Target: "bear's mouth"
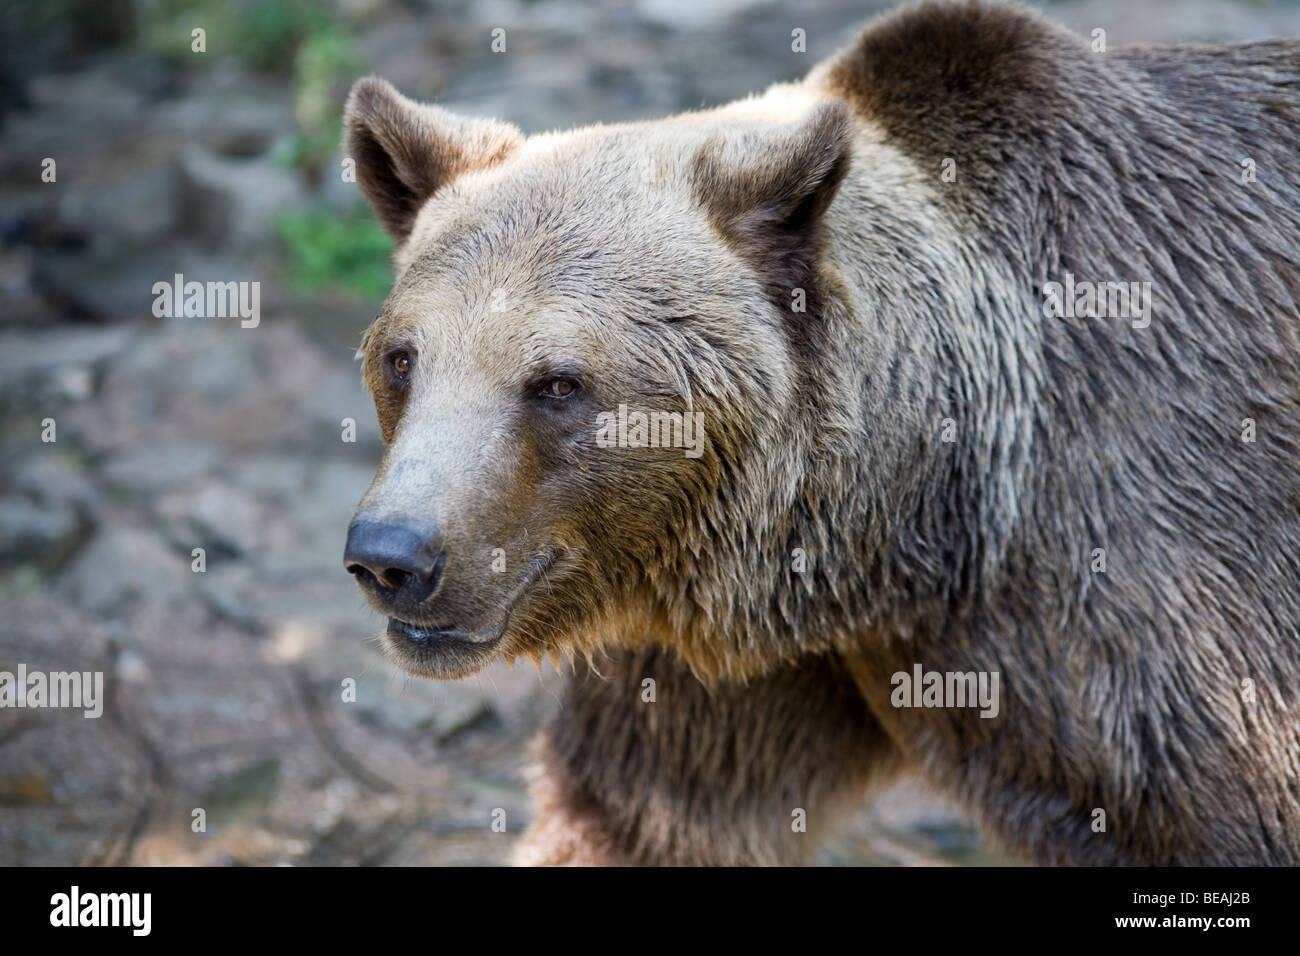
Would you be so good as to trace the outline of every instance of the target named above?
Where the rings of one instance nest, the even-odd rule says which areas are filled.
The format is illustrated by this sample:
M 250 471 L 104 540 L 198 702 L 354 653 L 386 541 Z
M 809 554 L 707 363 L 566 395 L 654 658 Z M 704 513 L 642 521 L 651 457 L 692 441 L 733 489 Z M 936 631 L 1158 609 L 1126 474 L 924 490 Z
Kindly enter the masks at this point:
M 389 618 L 389 633 L 395 637 L 399 637 L 417 644 L 432 644 L 436 641 L 443 640 L 460 640 L 460 631 L 454 627 L 422 627 L 418 624 L 413 624 L 407 620 L 401 620 L 397 618 Z
M 465 676 L 487 665 L 496 656 L 508 628 L 513 611 L 527 596 L 553 562 L 555 557 L 552 552 L 546 556 L 496 611 L 479 627 L 470 629 L 454 626 L 434 626 L 419 624 L 390 616 L 382 645 L 393 662 L 413 675 L 438 679 L 450 679 Z
M 390 617 L 382 645 L 389 659 L 411 675 L 437 679 L 449 679 L 464 676 L 486 666 L 496 654 L 506 623 L 504 615 L 499 625 L 486 633 L 471 634 L 459 628 L 436 628 L 417 625 Z
M 388 658 L 403 670 L 415 676 L 437 679 L 452 679 L 465 676 L 486 666 L 496 654 L 500 636 L 484 641 L 469 640 L 462 636 L 464 632 L 454 629 L 425 629 L 390 618 L 388 629 L 382 640 L 382 645 Z
M 432 645 L 445 641 L 473 644 L 487 643 L 469 637 L 460 629 L 453 627 L 426 627 L 396 618 L 391 616 L 388 620 L 388 634 L 396 638 L 404 639 L 420 645 Z M 496 639 L 490 637 L 487 642 Z

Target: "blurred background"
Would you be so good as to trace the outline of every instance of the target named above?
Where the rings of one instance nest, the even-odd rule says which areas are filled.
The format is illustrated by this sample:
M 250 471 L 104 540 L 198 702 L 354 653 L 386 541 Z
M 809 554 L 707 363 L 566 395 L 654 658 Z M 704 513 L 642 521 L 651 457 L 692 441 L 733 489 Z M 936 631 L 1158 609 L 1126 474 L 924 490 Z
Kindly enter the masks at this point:
M 532 812 L 521 776 L 527 739 L 557 703 L 560 675 L 501 664 L 465 681 L 439 684 L 397 677 L 369 640 L 383 627 L 341 567 L 345 527 L 380 455 L 378 432 L 352 353 L 390 284 L 390 244 L 341 173 L 340 109 L 351 80 L 375 71 L 414 97 L 515 122 L 526 132 L 647 117 L 723 102 L 803 73 L 891 3 L 514 0 L 9 0 L 0 14 L 0 669 L 104 671 L 105 716 L 86 720 L 79 710 L 0 709 L 0 864 L 502 864 Z M 1033 4 L 1084 35 L 1101 26 L 1110 46 L 1149 41 L 1224 41 L 1300 34 L 1300 2 L 1082 0 Z M 861 812 L 818 860 L 830 864 L 999 863 L 956 811 L 906 783 Z M 243 329 L 238 319 L 154 318 L 152 285 L 181 273 L 187 280 L 260 282 L 261 323 Z M 791 52 L 793 29 L 806 30 L 807 53 Z M 56 442 L 41 441 L 45 418 L 56 421 Z M 205 549 L 206 570 L 192 570 L 193 548 Z M 491 830 L 495 810 L 505 810 L 506 832 Z M 505 52 L 492 52 L 495 29 L 504 30 Z M 355 442 L 344 441 L 344 419 L 355 420 Z

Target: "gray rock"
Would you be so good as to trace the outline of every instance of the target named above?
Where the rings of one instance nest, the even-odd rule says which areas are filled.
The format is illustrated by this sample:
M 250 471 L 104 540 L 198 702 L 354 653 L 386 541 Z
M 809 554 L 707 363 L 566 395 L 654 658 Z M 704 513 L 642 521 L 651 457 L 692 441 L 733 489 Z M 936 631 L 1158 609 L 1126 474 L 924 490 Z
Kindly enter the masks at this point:
M 357 707 L 362 718 L 388 733 L 412 739 L 423 736 L 435 739 L 448 736 L 493 711 L 489 696 L 482 686 L 473 683 L 420 681 L 397 675 L 385 668 L 379 672 L 372 671 L 351 675 L 357 678 Z
M 75 603 L 88 611 L 103 613 L 117 610 L 126 602 L 143 599 L 165 603 L 175 601 L 185 596 L 193 585 L 193 575 L 186 560 L 171 550 L 152 532 L 132 527 L 115 527 L 103 530 L 92 539 L 63 574 L 62 583 Z
M 338 451 L 360 450 L 377 459 L 382 443 L 372 400 L 362 384 L 359 363 L 352 362 L 347 365 L 337 364 L 324 371 L 312 389 L 302 392 L 298 404 L 298 412 L 317 427 L 325 442 L 339 441 Z M 343 443 L 341 421 L 351 417 L 356 423 L 355 443 Z
M 262 629 L 266 624 L 259 615 L 258 603 L 255 598 L 257 571 L 249 562 L 226 562 L 211 560 L 206 571 L 195 575 L 199 594 L 213 612 L 222 618 L 248 630 L 255 631 Z
M 156 164 L 131 167 L 114 179 L 101 179 L 89 184 L 79 183 L 61 193 L 58 209 L 59 218 L 65 227 L 87 236 L 93 244 L 113 249 L 122 243 L 139 246 L 157 244 L 171 236 L 179 222 L 179 177 L 175 162 L 168 161 Z
M 0 323 L 20 325 L 36 324 L 50 321 L 53 317 L 52 312 L 35 286 L 35 255 L 30 248 L 0 249 Z
M 173 441 L 138 445 L 113 455 L 101 466 L 100 473 L 108 485 L 118 490 L 150 495 L 180 486 L 217 467 L 223 459 L 223 451 L 217 445 L 195 442 Z
M 41 504 L 23 496 L 11 495 L 0 498 L 0 559 L 56 562 L 73 548 L 80 532 L 80 522 L 74 509 L 66 504 Z
M 220 549 L 238 554 L 249 554 L 258 550 L 262 540 L 262 516 L 256 500 L 241 490 L 221 481 L 204 481 L 195 491 L 185 493 L 184 501 L 163 509 L 163 514 L 175 514 L 174 508 L 178 508 L 193 529 L 193 547 L 205 547 L 209 550 Z
M 16 488 L 49 505 L 71 505 L 91 512 L 99 507 L 99 494 L 84 467 L 76 457 L 60 450 L 57 444 L 41 445 L 39 454 L 31 454 L 19 463 L 13 479 Z
M 214 69 L 202 85 L 189 91 L 188 95 L 158 103 L 154 112 L 158 128 L 169 130 L 181 144 L 201 143 L 218 157 L 245 159 L 271 154 L 278 137 L 295 128 L 292 104 L 276 85 L 242 76 L 221 75 Z
M 310 482 L 310 476 L 318 466 L 302 457 L 276 454 L 250 456 L 242 461 L 232 474 L 232 480 L 242 488 L 250 492 L 270 498 L 278 502 L 285 502 L 298 494 Z
M 290 518 L 301 532 L 299 548 L 309 554 L 323 552 L 328 556 L 322 565 L 332 567 L 339 564 L 347 526 L 358 503 L 372 481 L 377 458 L 357 449 L 358 460 L 331 459 L 316 466 L 308 483 L 294 496 L 285 502 Z M 349 449 L 354 446 L 340 444 L 340 448 Z
M 222 156 L 206 146 L 192 143 L 181 155 L 183 216 L 195 235 L 212 244 L 227 244 L 235 249 L 249 251 L 265 248 L 275 240 L 274 219 L 284 210 L 301 207 L 305 200 L 304 188 L 297 175 L 266 156 L 244 159 Z
M 110 242 L 90 249 L 48 252 L 39 257 L 33 283 L 46 301 L 53 315 L 62 320 L 116 322 L 124 322 L 151 317 L 154 283 L 170 278 L 175 269 L 162 253 L 128 255 Z
M 129 330 L 119 328 L 103 329 L 70 328 L 65 326 L 38 331 L 0 333 L 0 396 L 10 400 L 18 407 L 33 407 L 42 401 L 57 400 L 65 396 L 66 385 L 60 385 L 60 373 L 67 374 L 70 369 L 91 369 L 125 348 L 130 340 Z

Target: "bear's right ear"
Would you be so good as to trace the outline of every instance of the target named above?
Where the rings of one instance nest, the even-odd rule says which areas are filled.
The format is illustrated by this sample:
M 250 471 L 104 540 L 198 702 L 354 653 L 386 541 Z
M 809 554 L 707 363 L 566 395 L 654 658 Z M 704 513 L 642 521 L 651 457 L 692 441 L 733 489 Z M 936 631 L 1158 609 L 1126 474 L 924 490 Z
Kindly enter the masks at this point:
M 399 246 L 408 238 L 421 206 L 438 188 L 466 172 L 485 168 L 502 160 L 524 140 L 518 128 L 502 122 L 461 117 L 440 108 L 416 102 L 401 95 L 390 83 L 377 77 L 366 77 L 355 82 L 346 102 L 344 124 L 344 151 L 355 163 L 358 182 L 370 205 Z

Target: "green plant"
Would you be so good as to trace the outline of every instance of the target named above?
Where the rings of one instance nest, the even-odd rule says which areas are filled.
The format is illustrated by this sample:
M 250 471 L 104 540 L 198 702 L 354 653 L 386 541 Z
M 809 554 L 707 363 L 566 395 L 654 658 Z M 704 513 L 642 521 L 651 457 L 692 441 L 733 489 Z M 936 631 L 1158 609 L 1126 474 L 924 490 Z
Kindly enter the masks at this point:
M 325 162 L 334 155 L 340 141 L 342 100 L 349 82 L 362 71 L 362 64 L 348 35 L 336 27 L 327 27 L 309 34 L 300 45 L 294 60 L 295 84 L 294 109 L 299 131 L 293 150 L 294 163 L 307 172 L 309 179 L 317 179 Z
M 320 209 L 288 214 L 278 219 L 277 232 L 286 249 L 292 286 L 302 291 L 313 292 L 324 290 L 342 291 L 365 299 L 382 299 L 392 283 L 391 266 L 392 242 L 379 225 L 359 208 L 342 214 Z
M 215 55 L 233 55 L 252 69 L 264 72 L 280 72 L 288 69 L 298 48 L 309 36 L 332 28 L 333 16 L 329 7 L 307 0 L 156 0 L 142 5 L 143 45 L 154 54 L 181 64 L 198 66 L 191 49 L 193 28 L 202 28 L 206 34 L 207 53 Z

